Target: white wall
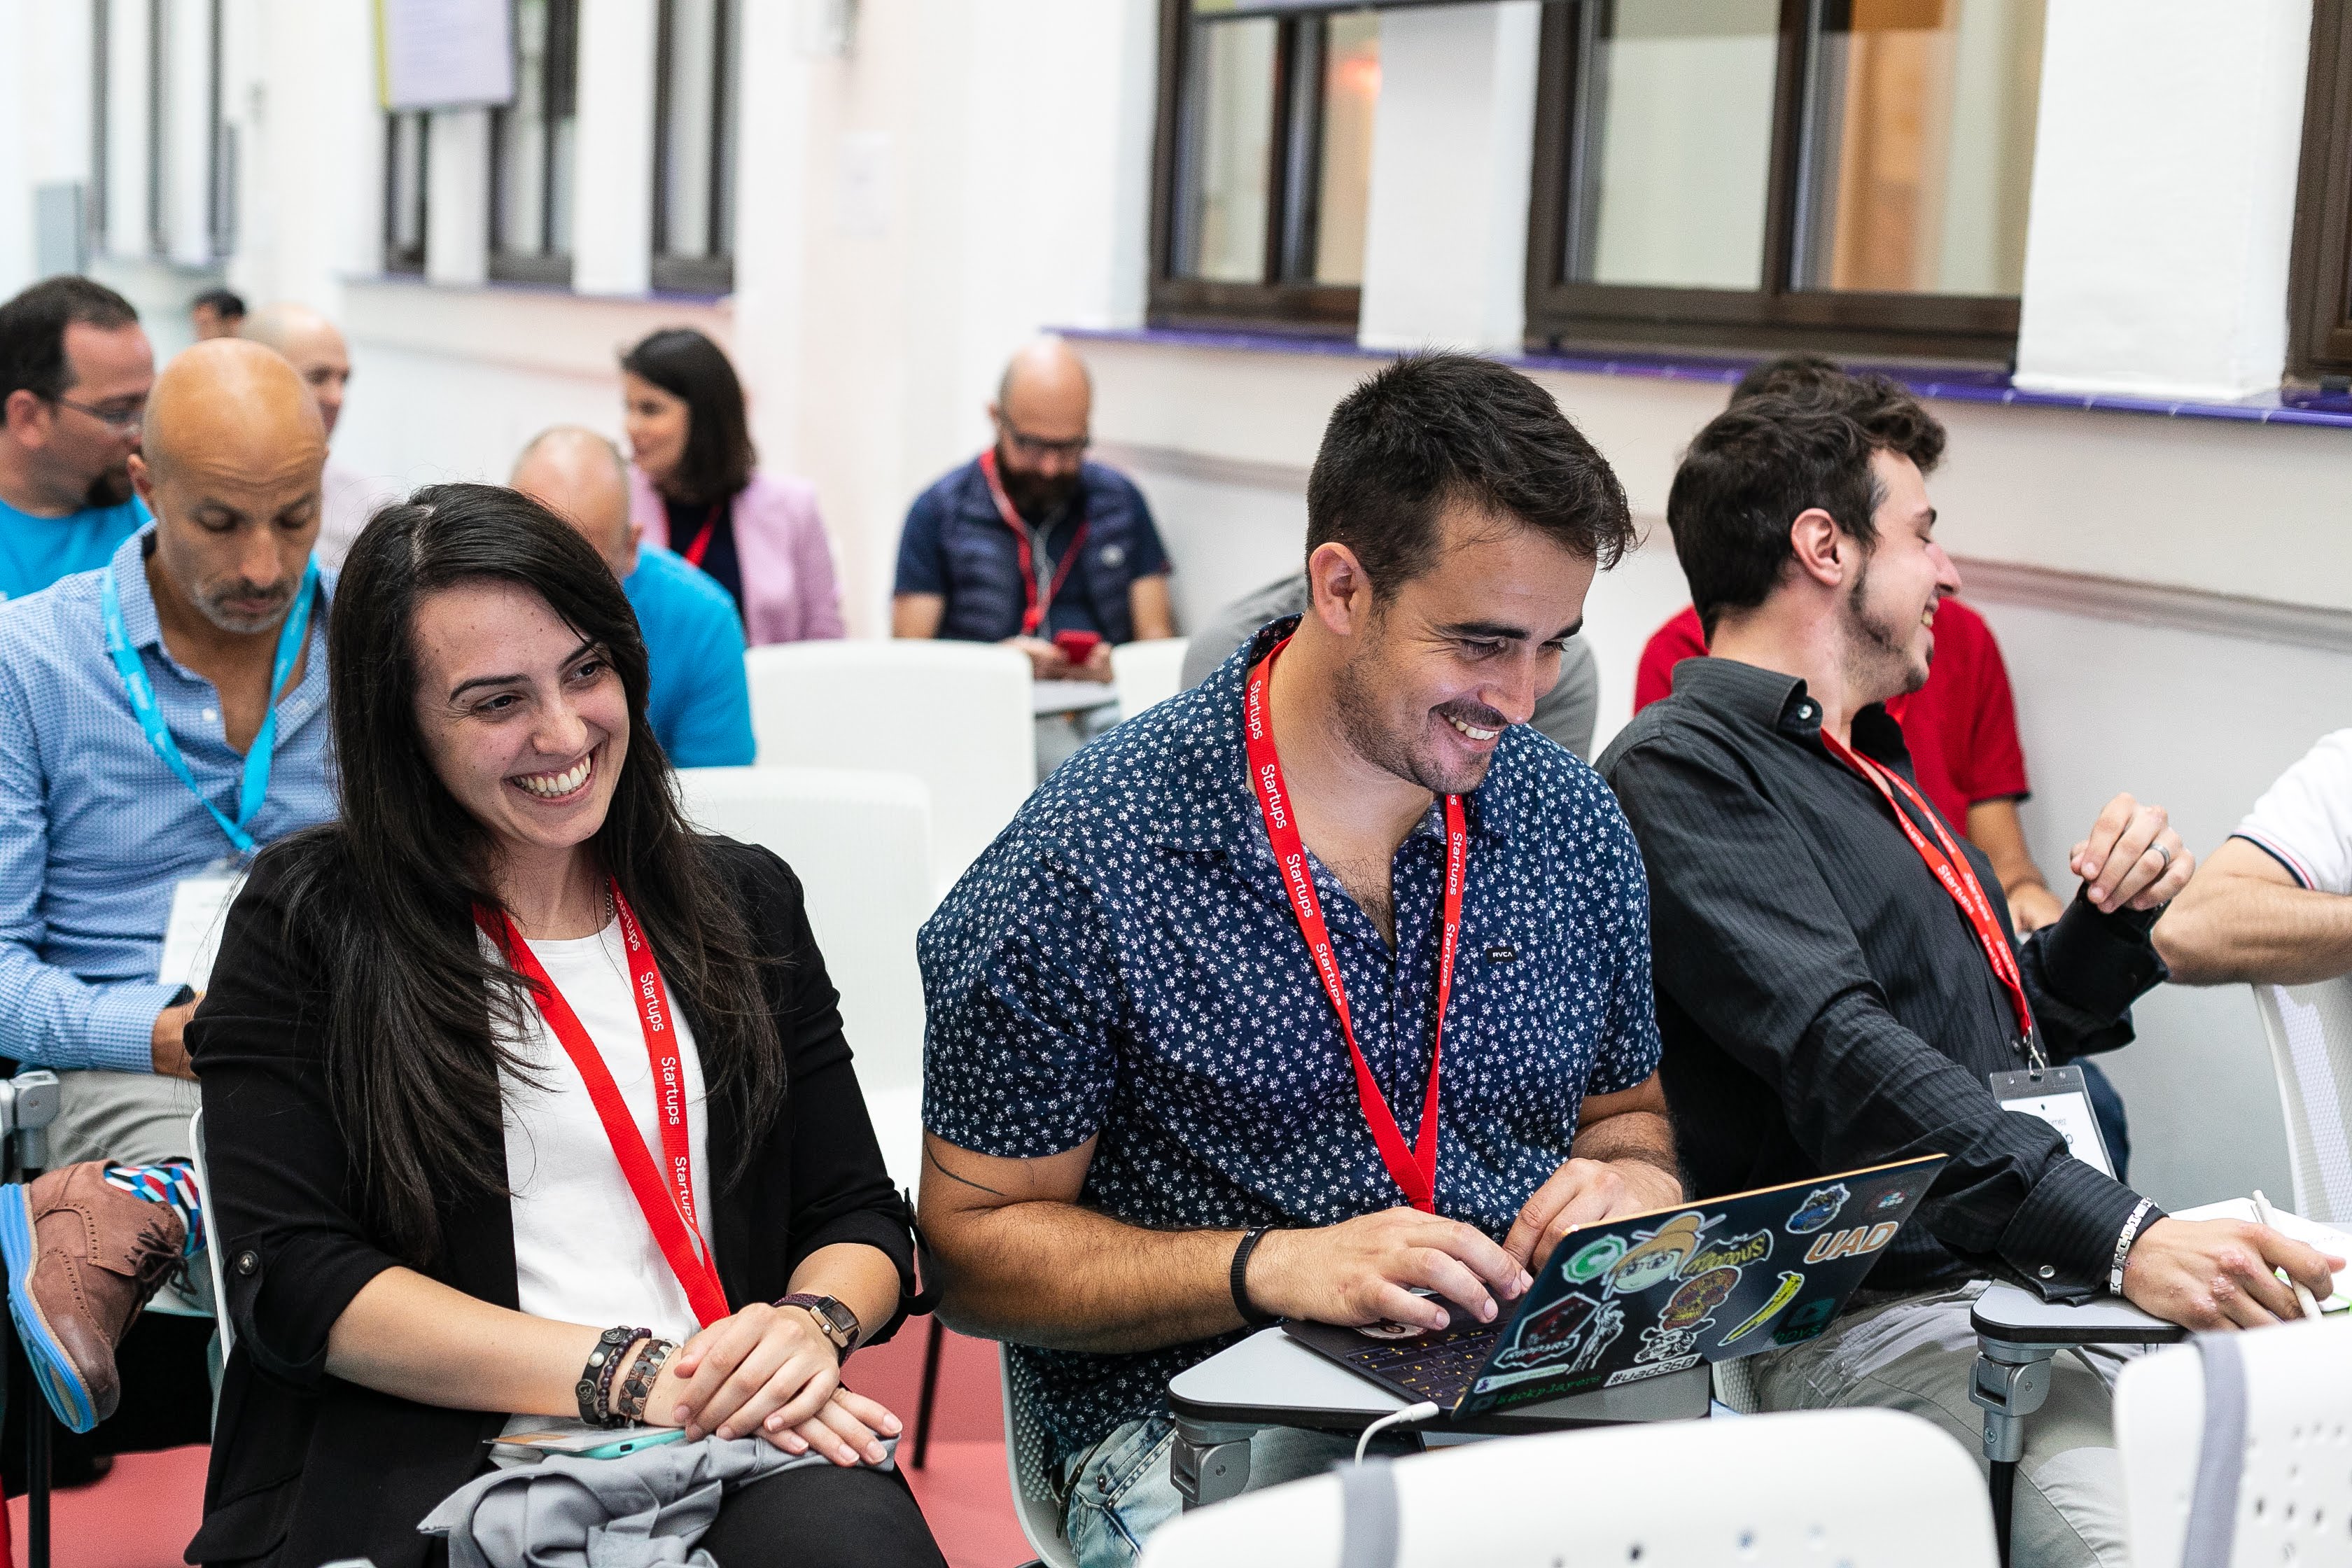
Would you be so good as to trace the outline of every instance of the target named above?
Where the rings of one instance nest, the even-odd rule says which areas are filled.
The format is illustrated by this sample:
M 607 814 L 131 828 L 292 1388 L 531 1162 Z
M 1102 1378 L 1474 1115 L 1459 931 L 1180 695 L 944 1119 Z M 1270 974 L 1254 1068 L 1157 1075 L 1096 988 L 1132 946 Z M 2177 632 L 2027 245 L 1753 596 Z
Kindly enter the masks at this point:
M 2309 0 L 2053 0 L 2049 7 L 2018 359 L 2020 383 L 2064 391 L 2121 390 L 2179 397 L 2228 398 L 2277 385 L 2284 362 L 2286 277 L 2312 9 Z

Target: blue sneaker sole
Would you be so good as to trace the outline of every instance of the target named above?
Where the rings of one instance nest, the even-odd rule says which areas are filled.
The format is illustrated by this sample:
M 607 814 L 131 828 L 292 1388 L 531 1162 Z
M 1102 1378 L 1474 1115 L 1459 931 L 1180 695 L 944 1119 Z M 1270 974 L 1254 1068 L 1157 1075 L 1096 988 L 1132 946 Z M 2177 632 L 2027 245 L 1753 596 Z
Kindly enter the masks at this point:
M 52 1411 L 66 1426 L 77 1433 L 88 1432 L 98 1423 L 94 1402 L 81 1376 L 47 1324 L 32 1292 L 32 1276 L 37 1254 L 26 1191 L 20 1183 L 0 1186 L 0 1259 L 5 1259 L 10 1312 L 33 1372 Z

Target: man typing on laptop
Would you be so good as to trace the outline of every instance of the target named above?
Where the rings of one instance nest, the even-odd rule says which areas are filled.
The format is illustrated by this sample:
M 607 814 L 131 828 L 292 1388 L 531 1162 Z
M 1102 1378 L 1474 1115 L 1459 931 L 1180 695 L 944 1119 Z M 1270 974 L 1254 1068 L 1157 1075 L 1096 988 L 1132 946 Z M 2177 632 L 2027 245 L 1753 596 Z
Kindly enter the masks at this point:
M 2071 856 L 2084 886 L 2060 920 L 2018 942 L 1991 864 L 1923 798 L 1885 701 L 1925 682 L 1939 594 L 1958 589 L 1924 482 L 1943 450 L 1943 429 L 1907 393 L 1875 377 L 1857 378 L 1836 404 L 1761 396 L 1725 411 L 1696 437 L 1669 493 L 1668 520 L 1713 655 L 1676 666 L 1674 695 L 1638 714 L 1601 761 L 1639 837 L 1654 901 L 1664 1071 L 1699 1196 L 1931 1151 L 1950 1156 L 1912 1225 L 1884 1251 L 1853 1309 L 1822 1338 L 1758 1358 L 1757 1392 L 1767 1409 L 1878 1404 L 1925 1415 L 1975 1448 L 1979 1417 L 1969 1402 L 1972 1302 L 1997 1271 L 2063 1302 L 2117 1293 L 2148 1312 L 2199 1329 L 2258 1325 L 2296 1313 L 2274 1265 L 2325 1294 L 2329 1272 L 2322 1255 L 2263 1226 L 2175 1220 L 2069 1148 L 2052 1123 L 2005 1108 L 1996 1083 L 2034 1067 L 2128 1043 L 2130 1002 L 2165 977 L 2148 928 L 2189 875 L 2190 858 L 2158 808 L 2116 796 Z M 2126 1556 L 2107 1400 L 2112 1362 L 2095 1353 L 2053 1361 L 2048 1401 L 2028 1427 L 2013 1518 L 2017 1564 L 2122 1563 Z
M 1438 354 L 1405 359 L 1353 392 L 1333 414 L 1308 489 L 1308 612 L 1265 626 L 1207 682 L 1123 724 L 1052 776 L 927 925 L 920 946 L 929 1012 L 922 1226 L 941 1258 L 950 1322 L 1010 1342 L 1013 1375 L 1066 1489 L 1065 1530 L 1086 1564 L 1124 1563 L 1176 1508 L 1166 1380 L 1274 1318 L 1444 1327 L 1429 1289 L 1493 1321 L 1571 1226 L 1677 1203 L 1682 1194 L 1655 1071 L 1644 877 L 1623 819 L 1591 770 L 1525 724 L 1580 622 L 1588 586 L 1633 537 L 1623 492 L 1605 463 L 1533 383 L 1491 362 Z M 1253 1485 L 1314 1473 L 1349 1447 L 1323 1434 L 1266 1433 L 1251 1456 Z

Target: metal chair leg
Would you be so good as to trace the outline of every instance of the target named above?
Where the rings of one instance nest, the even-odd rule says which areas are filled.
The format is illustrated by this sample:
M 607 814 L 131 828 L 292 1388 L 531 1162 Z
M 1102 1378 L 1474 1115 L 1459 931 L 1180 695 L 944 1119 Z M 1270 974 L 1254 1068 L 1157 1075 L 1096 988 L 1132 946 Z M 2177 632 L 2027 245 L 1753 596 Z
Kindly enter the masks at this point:
M 1982 1450 L 1989 1464 L 1990 1498 L 1999 1558 L 2003 1568 L 2010 1564 L 2015 1473 L 2022 1454 L 2026 1418 L 2043 1405 L 2049 1390 L 2053 1346 L 2018 1344 L 1990 1340 L 1979 1334 L 1979 1353 L 1972 1367 L 1970 1399 L 1983 1409 Z
M 918 1408 L 916 1432 L 911 1468 L 924 1468 L 931 1436 L 940 1365 L 943 1351 L 943 1327 L 935 1314 L 929 1319 Z

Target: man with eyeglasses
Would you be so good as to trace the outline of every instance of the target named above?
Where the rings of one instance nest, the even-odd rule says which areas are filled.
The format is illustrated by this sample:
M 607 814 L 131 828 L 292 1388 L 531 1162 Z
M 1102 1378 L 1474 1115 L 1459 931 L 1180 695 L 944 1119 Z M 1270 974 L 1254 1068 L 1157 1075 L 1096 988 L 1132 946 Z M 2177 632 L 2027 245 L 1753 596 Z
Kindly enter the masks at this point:
M 132 306 L 118 293 L 84 277 L 66 275 L 37 282 L 0 306 L 0 599 L 18 598 L 38 591 L 62 576 L 103 566 L 120 543 L 144 525 L 148 514 L 134 494 L 128 465 L 140 447 L 140 426 L 153 376 L 153 353 Z
M 893 602 L 894 637 L 1002 642 L 1024 650 L 1039 679 L 1110 680 L 1110 645 L 1173 636 L 1167 577 L 1169 564 L 1148 508 L 1133 483 L 1104 466 L 1087 462 L 1092 385 L 1084 363 L 1062 340 L 1047 336 L 1026 346 L 1009 363 L 988 414 L 997 434 L 993 447 L 929 486 L 910 509 L 901 539 Z

